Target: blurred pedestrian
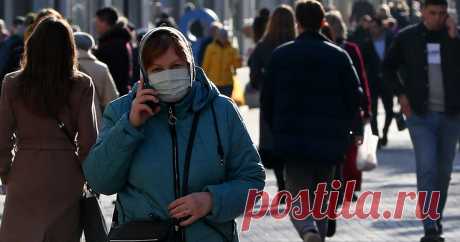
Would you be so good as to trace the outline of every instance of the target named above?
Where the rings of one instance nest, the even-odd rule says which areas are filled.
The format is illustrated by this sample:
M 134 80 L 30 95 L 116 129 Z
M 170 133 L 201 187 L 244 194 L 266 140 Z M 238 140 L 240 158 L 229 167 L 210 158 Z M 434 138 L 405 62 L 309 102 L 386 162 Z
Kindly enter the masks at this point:
M 253 26 L 252 24 L 253 32 L 254 43 L 258 43 L 263 36 L 264 36 L 269 19 L 270 15 L 270 10 L 266 8 L 263 8 L 259 10 L 258 14 L 254 19 Z
M 25 26 L 24 24 L 25 20 L 23 16 L 19 16 L 14 19 L 13 24 L 11 30 L 11 35 L 4 41 L 0 47 L 0 81 L 2 81 L 5 75 L 18 69 L 20 62 L 20 57 L 23 51 L 24 43 L 23 37 L 24 37 Z
M 234 85 L 234 76 L 236 73 L 236 69 L 242 65 L 240 56 L 237 49 L 232 46 L 229 35 L 228 30 L 223 28 L 218 31 L 216 38 L 213 43 L 208 46 L 206 50 L 203 64 L 203 68 L 208 76 L 218 88 L 221 93 L 231 98 L 232 94 Z
M 0 102 L 0 175 L 2 182 L 6 187 L 6 201 L 0 231 L 0 241 L 26 241 L 31 242 L 58 241 L 79 242 L 81 236 L 80 213 L 80 202 L 84 180 L 81 165 L 97 136 L 96 123 L 93 113 L 93 100 L 94 88 L 89 77 L 77 71 L 76 53 L 73 34 L 68 22 L 53 17 L 49 17 L 42 20 L 27 41 L 20 71 L 6 75 L 3 85 Z M 14 160 L 11 150 L 15 147 Z
M 390 8 L 388 4 L 381 4 L 378 8 L 374 17 L 384 20 L 386 20 L 392 18 L 391 12 Z
M 124 95 L 128 93 L 128 87 L 131 80 L 133 70 L 132 63 L 132 57 L 131 35 L 125 26 L 121 23 L 119 23 L 119 15 L 117 10 L 112 7 L 106 7 L 98 10 L 96 13 L 96 31 L 99 36 L 99 41 L 97 49 L 94 53 L 98 60 L 99 60 L 107 65 L 114 80 L 120 95 Z
M 261 102 L 264 106 L 264 117 L 273 133 L 274 141 L 274 152 L 282 156 L 286 160 L 285 173 L 287 190 L 294 196 L 304 189 L 309 191 L 310 205 L 314 202 L 315 195 L 314 191 L 319 183 L 325 183 L 329 185 L 333 178 L 337 164 L 341 163 L 351 143 L 352 138 L 351 134 L 358 116 L 362 99 L 359 79 L 348 55 L 344 50 L 330 43 L 328 39 L 319 33 L 324 21 L 325 12 L 321 3 L 315 0 L 306 0 L 297 2 L 295 13 L 299 35 L 295 40 L 275 49 L 270 60 L 262 91 Z M 291 214 L 291 220 L 303 241 L 314 242 L 324 240 L 328 229 L 327 218 L 321 219 L 309 217 L 300 219 Z M 322 204 L 316 206 L 325 209 L 327 205 L 327 195 Z M 301 206 L 298 199 L 293 206 Z
M 112 232 L 133 228 L 137 231 L 136 241 L 148 238 L 138 238 L 142 234 L 150 234 L 153 228 L 160 228 L 171 237 L 166 241 L 183 241 L 185 233 L 188 241 L 237 241 L 237 235 L 234 220 L 243 213 L 249 189 L 263 189 L 265 176 L 264 170 L 259 157 L 235 105 L 226 97 L 222 96 L 206 77 L 202 69 L 195 67 L 190 45 L 187 40 L 178 30 L 168 27 L 160 27 L 149 31 L 145 36 L 140 46 L 140 59 L 143 77 L 130 93 L 109 104 L 104 115 L 104 127 L 98 142 L 82 165 L 89 183 L 94 190 L 103 194 L 117 194 L 116 210 L 118 215 L 115 219 L 118 225 Z M 120 232 L 125 239 L 131 235 Z M 168 240 L 179 236 L 182 240 Z M 144 221 L 144 227 L 138 225 L 140 221 Z M 173 231 L 172 226 L 179 229 Z
M 370 34 L 369 30 L 372 19 L 370 15 L 365 15 L 361 17 L 361 18 L 357 24 L 358 24 L 353 32 L 350 33 L 349 40 L 361 46 L 366 40 L 370 38 Z
M 64 18 L 59 12 L 52 8 L 43 8 L 45 9 L 41 9 L 36 15 L 32 23 L 33 24 L 28 25 L 26 30 L 24 34 L 24 40 L 26 41 L 32 33 L 37 25 L 41 22 L 42 19 L 49 17 L 55 17 L 59 19 L 64 19 Z
M 353 2 L 353 4 L 352 9 L 349 21 L 352 27 L 352 29 L 360 22 L 361 22 L 364 16 L 375 16 L 376 12 L 374 5 L 368 0 L 357 0 Z
M 266 78 L 266 69 L 270 60 L 273 50 L 284 43 L 294 40 L 296 36 L 295 21 L 294 13 L 291 7 L 287 5 L 281 5 L 275 9 L 270 19 L 267 27 L 267 31 L 257 45 L 249 60 L 250 74 L 250 81 L 252 86 L 258 90 L 262 89 Z M 282 157 L 276 155 L 273 151 L 273 136 L 264 117 L 264 106 L 260 106 L 260 119 L 259 152 L 265 167 L 267 168 L 274 169 L 279 192 L 285 190 L 284 171 L 284 161 Z
M 393 33 L 385 28 L 384 24 L 382 19 L 374 17 L 371 22 L 369 27 L 370 37 L 364 40 L 361 45 L 365 62 L 365 65 L 369 80 L 370 88 L 372 95 L 372 111 L 373 115 L 371 121 L 371 127 L 374 135 L 380 136 L 379 147 L 383 147 L 387 145 L 388 141 L 388 134 L 390 126 L 395 115 L 393 109 L 394 95 L 389 84 L 383 78 L 383 61 L 394 39 Z M 382 134 L 379 130 L 378 120 L 379 108 L 378 110 L 379 98 L 382 101 L 385 113 L 385 119 Z
M 406 0 L 397 0 L 393 2 L 391 6 L 390 4 L 391 14 L 396 20 L 397 24 L 397 29 L 400 30 L 406 27 L 410 24 L 410 10 Z
M 155 26 L 158 27 L 162 27 L 160 26 L 167 27 L 178 28 L 177 24 L 173 17 L 166 13 L 161 13 L 157 19 L 155 21 Z
M 95 98 L 94 96 L 95 112 L 99 129 L 102 129 L 102 115 L 105 108 L 108 104 L 119 96 L 116 86 L 108 68 L 107 65 L 97 60 L 97 59 L 91 52 L 95 46 L 95 42 L 92 36 L 87 33 L 77 32 L 75 35 L 75 41 L 78 53 L 79 70 L 92 78 L 95 88 Z
M 419 204 L 424 211 L 428 211 L 428 205 L 435 191 L 440 191 L 439 202 L 436 212 L 440 214 L 440 219 L 427 218 L 423 220 L 425 235 L 420 242 L 434 242 L 445 241 L 442 237 L 443 229 L 442 223 L 453 167 L 453 162 L 457 151 L 456 147 L 460 136 L 460 87 L 459 79 L 460 74 L 458 66 L 460 62 L 460 39 L 459 30 L 454 19 L 447 14 L 448 4 L 447 0 L 425 0 L 422 10 L 423 22 L 405 29 L 397 35 L 388 53 L 384 63 L 384 79 L 393 85 L 393 89 L 398 97 L 402 111 L 407 119 L 407 124 L 415 153 L 417 184 L 417 191 L 427 191 L 426 203 Z
M 133 44 L 133 49 L 132 53 L 133 59 L 133 72 L 131 80 L 129 84 L 130 87 L 133 88 L 131 87 L 140 80 L 140 72 L 139 53 L 139 47 L 142 37 L 145 35 L 146 31 L 145 29 L 141 29 L 136 31 L 136 37 L 135 44 Z
M 216 21 L 214 21 L 209 27 L 207 31 L 207 35 L 203 40 L 201 44 L 200 49 L 198 56 L 198 66 L 202 66 L 204 59 L 205 53 L 207 48 L 217 37 L 218 31 L 223 28 L 223 26 L 220 22 Z

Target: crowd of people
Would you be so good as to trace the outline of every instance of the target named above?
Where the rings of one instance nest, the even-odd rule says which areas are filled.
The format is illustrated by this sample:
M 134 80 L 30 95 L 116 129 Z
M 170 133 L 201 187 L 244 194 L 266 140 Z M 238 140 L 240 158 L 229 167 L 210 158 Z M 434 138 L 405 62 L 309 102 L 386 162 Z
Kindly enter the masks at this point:
M 374 135 L 379 136 L 379 148 L 387 146 L 389 129 L 394 117 L 405 117 L 415 152 L 418 191 L 440 191 L 439 220 L 423 219 L 425 233 L 420 242 L 443 242 L 442 213 L 445 205 L 457 145 L 460 135 L 460 84 L 457 66 L 460 62 L 460 38 L 456 22 L 447 14 L 447 0 L 424 0 L 419 14 L 408 8 L 404 1 L 393 1 L 391 5 L 382 4 L 377 10 L 365 0 L 355 2 L 348 26 L 340 12 L 315 0 L 299 0 L 294 7 L 282 4 L 273 10 L 261 9 L 254 20 L 251 33 L 255 46 L 248 60 L 250 87 L 260 93 L 260 140 L 257 149 L 253 144 L 236 105 L 231 99 L 235 89 L 236 70 L 244 65 L 239 50 L 234 46 L 229 28 L 217 20 L 202 30 L 204 38 L 195 54 L 185 33 L 180 32 L 174 18 L 164 13 L 159 16 L 153 29 L 139 31 L 113 7 L 100 8 L 95 15 L 96 38 L 71 25 L 58 11 L 48 9 L 15 18 L 10 29 L 0 20 L 0 77 L 2 81 L 0 104 L 0 177 L 6 189 L 5 207 L 0 230 L 0 241 L 79 241 L 82 233 L 80 200 L 84 183 L 98 194 L 117 195 L 112 229 L 117 232 L 143 221 L 148 229 L 161 227 L 166 224 L 170 241 L 238 241 L 234 220 L 243 212 L 248 189 L 264 189 L 265 168 L 274 170 L 279 190 L 295 194 L 304 189 L 314 191 L 319 183 L 331 183 L 334 179 L 356 182 L 356 191 L 360 191 L 362 176 L 356 165 L 358 149 L 363 142 L 364 126 L 369 124 Z M 335 234 L 336 221 L 332 219 L 293 219 L 292 223 L 303 241 L 320 242 Z M 383 104 L 385 116 L 382 133 L 378 123 L 379 99 Z M 342 203 L 355 201 L 354 196 L 339 199 Z M 393 105 L 396 97 L 400 105 Z

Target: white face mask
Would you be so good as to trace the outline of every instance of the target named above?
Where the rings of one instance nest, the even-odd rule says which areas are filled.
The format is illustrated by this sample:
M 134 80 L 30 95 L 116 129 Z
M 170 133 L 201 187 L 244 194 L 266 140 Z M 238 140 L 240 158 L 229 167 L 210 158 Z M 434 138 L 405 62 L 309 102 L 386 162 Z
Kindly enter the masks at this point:
M 170 69 L 155 73 L 149 73 L 148 76 L 150 85 L 159 92 L 159 99 L 164 102 L 171 103 L 177 102 L 183 98 L 188 92 L 191 85 L 191 77 L 188 68 L 181 68 L 177 69 Z

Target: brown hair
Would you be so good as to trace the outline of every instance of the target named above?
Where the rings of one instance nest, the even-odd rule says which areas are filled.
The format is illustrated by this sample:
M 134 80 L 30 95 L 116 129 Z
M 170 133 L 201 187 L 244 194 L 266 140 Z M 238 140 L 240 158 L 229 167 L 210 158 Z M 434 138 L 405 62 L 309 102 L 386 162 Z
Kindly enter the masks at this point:
M 296 8 L 295 13 L 298 24 L 306 31 L 319 31 L 322 26 L 324 20 L 325 12 L 323 7 L 321 3 L 316 0 L 299 0 L 296 4 Z
M 192 63 L 192 57 L 188 47 L 187 43 L 178 36 L 166 30 L 159 30 L 151 36 L 145 43 L 143 47 L 141 55 L 142 57 L 142 62 L 143 66 L 147 69 L 152 64 L 154 60 L 162 55 L 171 47 L 173 47 L 177 55 L 185 60 L 190 66 Z
M 42 20 L 33 31 L 31 36 L 26 42 L 25 49 L 21 63 L 21 72 L 19 76 L 19 95 L 25 102 L 27 106 L 39 114 L 55 116 L 67 105 L 73 82 L 77 76 L 77 68 L 76 49 L 73 34 L 70 25 L 64 20 L 58 19 L 54 17 L 49 17 Z
M 270 18 L 266 32 L 263 38 L 264 40 L 269 42 L 275 46 L 278 46 L 286 42 L 291 41 L 296 38 L 295 21 L 294 12 L 290 6 L 284 4 L 277 7 Z
M 38 24 L 45 18 L 50 17 L 54 17 L 58 19 L 64 19 L 64 18 L 59 12 L 54 9 L 50 8 L 47 8 L 40 10 L 36 16 L 34 22 L 30 25 L 27 28 L 24 34 L 24 40 L 26 41 L 30 36 Z

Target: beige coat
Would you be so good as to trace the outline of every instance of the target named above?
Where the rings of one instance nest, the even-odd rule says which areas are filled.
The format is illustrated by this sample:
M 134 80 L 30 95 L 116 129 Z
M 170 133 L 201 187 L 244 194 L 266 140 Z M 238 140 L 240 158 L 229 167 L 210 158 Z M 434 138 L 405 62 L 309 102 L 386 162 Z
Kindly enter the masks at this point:
M 80 66 L 81 71 L 82 71 L 91 77 L 95 86 L 96 94 L 94 100 L 96 111 L 96 115 L 98 122 L 98 127 L 101 128 L 102 122 L 102 114 L 104 109 L 108 104 L 119 96 L 116 86 L 107 66 L 107 65 L 97 60 L 95 56 L 88 52 L 80 49 L 78 51 L 78 59 Z
M 80 240 L 81 231 L 80 220 L 80 208 L 79 204 L 84 180 L 81 167 L 81 163 L 86 157 L 97 136 L 96 123 L 93 104 L 94 87 L 89 77 L 85 75 L 75 81 L 69 100 L 70 106 L 61 113 L 58 118 L 66 124 L 68 130 L 74 135 L 78 132 L 79 155 L 75 155 L 75 148 L 57 125 L 55 118 L 38 116 L 29 110 L 19 98 L 15 96 L 18 81 L 17 72 L 8 75 L 3 82 L 0 100 L 0 175 L 3 184 L 6 184 L 7 191 L 0 231 L 0 242 L 76 242 Z M 14 159 L 11 151 L 14 143 L 12 139 L 14 133 L 16 137 L 16 149 Z

